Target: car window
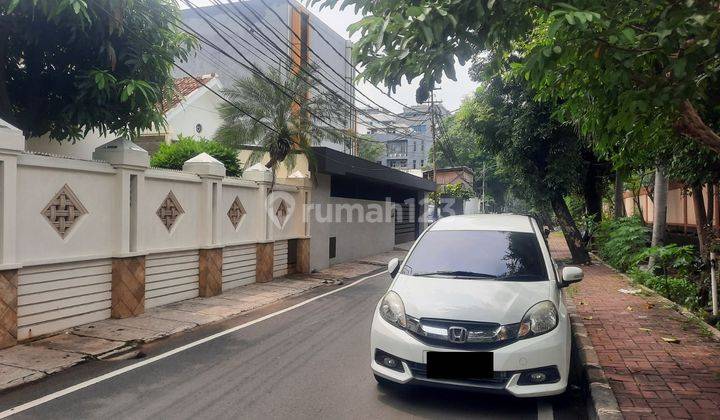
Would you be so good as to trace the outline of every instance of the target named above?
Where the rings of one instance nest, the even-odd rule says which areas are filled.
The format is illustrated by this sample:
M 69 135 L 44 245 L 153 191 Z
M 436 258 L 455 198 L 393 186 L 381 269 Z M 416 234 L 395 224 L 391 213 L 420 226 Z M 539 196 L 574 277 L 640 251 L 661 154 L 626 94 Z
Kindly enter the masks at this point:
M 402 272 L 407 275 L 452 278 L 470 278 L 515 281 L 537 281 L 548 280 L 545 263 L 536 235 L 532 233 L 500 231 L 428 231 L 419 241 L 407 259 Z

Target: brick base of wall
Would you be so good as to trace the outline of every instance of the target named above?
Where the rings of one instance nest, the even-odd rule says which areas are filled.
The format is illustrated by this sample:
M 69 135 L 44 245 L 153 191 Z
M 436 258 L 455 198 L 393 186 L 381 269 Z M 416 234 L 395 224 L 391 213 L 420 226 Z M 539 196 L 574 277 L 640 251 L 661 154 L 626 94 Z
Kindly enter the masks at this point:
M 297 245 L 296 268 L 296 272 L 303 274 L 310 274 L 310 239 L 306 238 L 304 239 L 297 239 Z
M 257 243 L 256 264 L 256 282 L 270 282 L 273 278 L 274 247 L 274 243 L 270 242 L 270 243 Z
M 112 266 L 111 307 L 111 318 L 127 318 L 139 315 L 144 313 L 145 305 L 145 256 L 136 256 L 138 257 L 117 258 L 113 259 Z
M 204 297 L 210 297 L 218 295 L 222 293 L 222 272 L 223 248 L 217 248 L 213 249 L 201 249 L 199 253 L 199 296 Z
M 18 270 L 15 269 L 11 270 L 4 270 L 0 271 L 0 348 L 4 348 L 14 346 L 17 342 L 17 297 L 18 275 Z

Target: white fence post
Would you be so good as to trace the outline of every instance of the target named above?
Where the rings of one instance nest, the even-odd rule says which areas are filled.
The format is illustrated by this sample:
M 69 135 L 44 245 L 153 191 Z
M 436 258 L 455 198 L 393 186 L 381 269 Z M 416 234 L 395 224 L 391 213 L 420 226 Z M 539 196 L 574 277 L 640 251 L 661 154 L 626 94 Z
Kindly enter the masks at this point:
M 222 196 L 222 181 L 226 174 L 226 168 L 221 162 L 206 153 L 202 153 L 184 162 L 183 171 L 195 174 L 202 179 L 202 193 L 200 199 L 202 203 L 199 219 L 199 236 L 200 240 L 199 259 L 199 296 L 204 297 L 210 297 L 222 293 L 222 267 L 223 251 L 220 224 Z
M 114 225 L 114 253 L 112 265 L 111 306 L 111 317 L 116 318 L 125 318 L 143 314 L 145 309 L 145 255 L 141 249 L 141 231 L 139 225 L 139 210 L 143 196 L 144 172 L 149 166 L 149 157 L 147 152 L 128 139 L 119 138 L 97 148 L 93 154 L 93 159 L 107 162 L 116 168 L 116 208 Z
M 24 149 L 24 137 L 21 131 L 0 119 L 0 284 L 0 304 L 3 310 L 0 316 L 0 348 L 10 347 L 17 343 L 17 299 L 18 271 L 19 265 L 16 260 L 16 239 L 17 185 L 17 157 Z

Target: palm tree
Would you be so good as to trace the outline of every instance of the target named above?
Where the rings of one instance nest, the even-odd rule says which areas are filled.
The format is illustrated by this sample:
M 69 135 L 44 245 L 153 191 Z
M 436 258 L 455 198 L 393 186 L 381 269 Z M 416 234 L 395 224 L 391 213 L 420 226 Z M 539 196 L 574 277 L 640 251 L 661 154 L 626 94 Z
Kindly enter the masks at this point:
M 279 164 L 283 162 L 290 171 L 295 165 L 297 153 L 305 155 L 312 168 L 312 146 L 319 145 L 323 139 L 336 143 L 348 143 L 351 135 L 345 130 L 332 127 L 345 126 L 348 116 L 347 107 L 340 103 L 337 96 L 327 93 L 309 92 L 309 82 L 301 73 L 285 76 L 276 70 L 270 70 L 263 76 L 254 74 L 250 77 L 237 80 L 231 88 L 223 90 L 223 94 L 230 103 L 223 103 L 218 109 L 223 122 L 216 135 L 216 140 L 236 149 L 248 145 L 259 147 L 252 152 L 246 166 L 259 162 L 267 152 L 271 158 L 265 166 L 274 171 Z

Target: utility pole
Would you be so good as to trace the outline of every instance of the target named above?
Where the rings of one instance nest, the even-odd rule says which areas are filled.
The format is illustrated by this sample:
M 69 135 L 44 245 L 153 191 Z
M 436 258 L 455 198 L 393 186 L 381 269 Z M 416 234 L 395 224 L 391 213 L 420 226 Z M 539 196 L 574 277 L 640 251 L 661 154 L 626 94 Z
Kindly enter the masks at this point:
M 486 187 L 486 164 L 487 163 L 483 162 L 482 175 L 482 195 L 481 199 L 482 203 L 482 213 L 485 214 L 486 212 L 486 197 L 485 193 Z
M 436 193 L 437 191 L 437 180 L 436 176 L 437 170 L 436 154 L 437 156 L 436 143 L 436 133 L 435 114 L 434 87 L 430 92 L 430 110 L 431 124 L 432 144 L 433 174 L 433 182 L 436 183 Z M 439 202 L 436 201 L 434 211 L 435 215 L 434 220 L 437 220 L 439 217 Z

